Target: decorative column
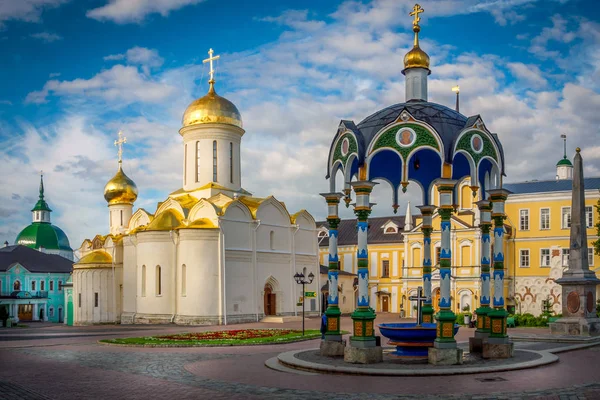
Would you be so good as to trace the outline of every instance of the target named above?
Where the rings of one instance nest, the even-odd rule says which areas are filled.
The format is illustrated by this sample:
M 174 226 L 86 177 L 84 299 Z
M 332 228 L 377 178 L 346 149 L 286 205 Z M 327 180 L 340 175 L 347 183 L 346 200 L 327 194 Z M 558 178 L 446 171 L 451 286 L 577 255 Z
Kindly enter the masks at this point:
M 358 302 L 357 307 L 351 316 L 353 323 L 353 335 L 351 338 L 351 346 L 360 348 L 375 347 L 376 345 L 374 326 L 375 312 L 369 305 L 369 286 L 368 288 L 369 273 L 368 269 L 369 265 L 367 237 L 368 223 L 368 218 L 371 212 L 370 194 L 376 183 L 365 181 L 359 181 L 351 183 L 356 194 L 356 202 L 354 206 L 355 215 L 357 216 L 357 239 L 358 245 L 357 258 L 358 268 L 357 272 L 358 276 Z
M 424 296 L 426 299 L 422 308 L 422 319 L 423 323 L 432 323 L 433 321 L 432 293 L 431 282 L 432 271 L 431 248 L 431 234 L 433 230 L 432 223 L 432 216 L 436 206 L 426 205 L 428 206 L 419 206 L 422 217 L 422 227 L 424 248 L 423 253 L 423 280 Z
M 440 200 L 440 206 L 438 213 L 441 219 L 441 241 L 440 264 L 440 298 L 439 305 L 440 311 L 436 314 L 437 324 L 437 335 L 434 343 L 434 347 L 443 349 L 452 348 L 456 348 L 456 342 L 454 338 L 454 326 L 456 317 L 451 308 L 451 216 L 453 212 L 452 195 L 454 187 L 456 182 L 451 180 L 440 180 L 437 184 Z
M 341 312 L 339 308 L 338 279 L 339 266 L 338 247 L 338 228 L 340 221 L 338 214 L 340 200 L 344 195 L 340 193 L 322 193 L 321 195 L 325 197 L 328 207 L 328 215 L 327 219 L 329 228 L 328 287 L 329 285 L 328 306 L 325 313 L 327 317 L 327 328 L 325 340 L 332 341 L 341 342 L 340 323 L 340 318 Z
M 489 200 L 482 200 L 476 203 L 480 213 L 480 221 L 479 225 L 481 232 L 481 270 L 480 277 L 481 281 L 480 306 L 476 311 L 477 317 L 477 328 L 475 333 L 475 337 L 485 338 L 489 336 L 491 324 L 488 314 L 491 310 L 490 305 L 490 279 L 491 251 L 491 241 L 490 232 L 492 224 L 491 217 L 492 206 Z
M 504 221 L 506 217 L 504 210 L 505 202 L 508 196 L 511 192 L 505 189 L 494 189 L 488 191 L 492 204 L 492 211 L 491 216 L 494 223 L 494 243 L 493 266 L 494 287 L 493 290 L 493 310 L 489 311 L 488 315 L 490 320 L 491 329 L 488 341 L 494 344 L 508 343 L 509 339 L 507 335 L 506 319 L 508 314 L 505 309 L 504 288 Z

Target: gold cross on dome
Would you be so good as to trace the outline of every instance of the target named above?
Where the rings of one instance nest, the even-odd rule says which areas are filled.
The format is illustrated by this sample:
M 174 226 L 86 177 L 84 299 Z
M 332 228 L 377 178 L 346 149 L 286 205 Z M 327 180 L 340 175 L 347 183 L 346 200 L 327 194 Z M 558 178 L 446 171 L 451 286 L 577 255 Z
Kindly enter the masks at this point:
M 208 52 L 209 56 L 210 57 L 202 61 L 205 63 L 209 62 L 210 64 L 210 69 L 209 73 L 210 77 L 210 81 L 208 82 L 214 82 L 214 73 L 213 62 L 214 60 L 218 60 L 221 56 L 219 55 L 213 57 L 214 50 L 211 47 Z
M 413 26 L 417 26 L 421 19 L 419 16 L 419 13 L 423 13 L 425 11 L 424 10 L 419 4 L 415 4 L 414 8 L 413 6 L 413 11 L 408 15 L 413 16 L 414 16 L 413 25 Z
M 114 145 L 119 147 L 118 148 L 118 162 L 122 164 L 123 144 L 127 142 L 127 138 L 123 136 L 123 135 L 122 131 L 119 131 L 118 134 L 119 139 L 114 141 Z

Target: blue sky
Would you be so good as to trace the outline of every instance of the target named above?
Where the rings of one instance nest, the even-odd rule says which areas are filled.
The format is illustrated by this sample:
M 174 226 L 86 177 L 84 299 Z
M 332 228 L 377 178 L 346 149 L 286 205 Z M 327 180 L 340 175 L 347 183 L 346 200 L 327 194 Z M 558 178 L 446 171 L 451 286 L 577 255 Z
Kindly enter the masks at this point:
M 111 144 L 120 128 L 129 139 L 125 151 L 125 169 L 141 190 L 136 206 L 152 211 L 168 193 L 181 187 L 181 139 L 177 132 L 185 106 L 207 91 L 207 66 L 201 63 L 211 46 L 222 57 L 217 64 L 217 91 L 239 106 L 247 132 L 242 141 L 243 186 L 258 196 L 274 195 L 294 211 L 306 207 L 317 219 L 325 216 L 325 204 L 318 194 L 329 188 L 324 178 L 328 146 L 340 119 L 359 121 L 382 107 L 404 101 L 402 59 L 412 42 L 411 19 L 407 14 L 415 2 L 402 0 L 346 1 L 265 1 L 257 2 L 198 0 L 5 0 L 0 3 L 0 157 L 3 167 L 0 182 L 0 239 L 12 242 L 20 229 L 29 223 L 38 183 L 37 171 L 43 169 L 54 222 L 65 230 L 76 248 L 85 237 L 107 232 L 107 209 L 102 194 L 104 183 L 114 175 L 116 151 Z M 587 176 L 600 176 L 600 132 L 600 8 L 593 0 L 488 0 L 420 1 L 423 7 L 421 45 L 431 55 L 430 101 L 453 106 L 452 85 L 461 85 L 461 112 L 468 115 L 481 114 L 489 129 L 499 134 L 506 151 L 508 181 L 554 178 L 554 165 L 561 155 L 560 133 L 568 133 L 570 154 L 577 145 L 583 148 Z M 374 215 L 391 214 L 389 189 L 378 187 L 373 198 L 380 204 Z M 412 187 L 401 200 L 419 203 L 419 192 Z

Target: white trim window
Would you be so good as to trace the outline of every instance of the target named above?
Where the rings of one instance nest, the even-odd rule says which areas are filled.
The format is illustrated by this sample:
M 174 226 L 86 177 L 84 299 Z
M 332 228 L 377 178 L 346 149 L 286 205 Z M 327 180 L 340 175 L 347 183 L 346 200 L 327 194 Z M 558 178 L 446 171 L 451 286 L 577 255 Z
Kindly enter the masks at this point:
M 562 248 L 562 265 L 563 267 L 567 267 L 568 265 L 570 249 L 568 248 Z
M 571 226 L 571 207 L 562 207 L 561 210 L 561 228 L 564 229 L 569 229 Z
M 524 231 L 529 230 L 529 209 L 521 209 L 520 212 L 520 230 Z
M 589 266 L 593 266 L 594 264 L 594 248 L 590 247 L 587 248 L 588 252 L 588 262 Z
M 585 209 L 585 214 L 586 228 L 592 228 L 593 226 L 593 206 L 586 206 Z
M 541 208 L 540 211 L 540 230 L 549 230 L 550 228 L 550 208 Z
M 540 254 L 541 255 L 540 264 L 541 267 L 549 267 L 550 265 L 550 249 L 541 249 Z
M 530 267 L 530 253 L 529 249 L 521 249 L 520 252 L 520 267 L 522 268 L 526 268 Z

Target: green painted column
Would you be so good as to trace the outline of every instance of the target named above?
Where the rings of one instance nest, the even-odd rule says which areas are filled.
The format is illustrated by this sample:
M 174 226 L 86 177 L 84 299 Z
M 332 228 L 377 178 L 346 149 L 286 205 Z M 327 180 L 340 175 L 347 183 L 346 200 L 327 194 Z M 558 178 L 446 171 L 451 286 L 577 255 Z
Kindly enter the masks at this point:
M 356 203 L 354 209 L 355 214 L 357 217 L 357 259 L 358 267 L 357 271 L 358 279 L 358 296 L 357 307 L 351 316 L 353 323 L 353 335 L 350 339 L 350 345 L 354 347 L 375 347 L 376 345 L 374 322 L 376 315 L 374 311 L 369 305 L 369 266 L 367 237 L 368 229 L 368 218 L 371 212 L 370 194 L 375 183 L 367 181 L 359 181 L 352 183 L 356 196 Z
M 489 200 L 482 200 L 476 203 L 480 212 L 480 222 L 479 227 L 481 231 L 481 264 L 480 281 L 481 285 L 480 296 L 480 307 L 476 309 L 477 319 L 477 328 L 475 333 L 475 337 L 485 337 L 489 336 L 491 324 L 488 314 L 493 310 L 490 307 L 490 275 L 491 253 L 491 243 L 490 232 L 492 224 L 491 219 L 491 213 L 492 207 Z
M 329 228 L 328 282 L 329 289 L 328 300 L 328 306 L 325 313 L 327 317 L 327 328 L 325 336 L 325 340 L 330 341 L 341 341 L 342 337 L 340 330 L 340 318 L 341 312 L 339 308 L 338 278 L 339 268 L 338 245 L 338 228 L 340 221 L 338 215 L 340 199 L 344 196 L 339 193 L 322 193 L 321 196 L 325 197 L 328 207 L 328 215 L 327 219 Z
M 426 299 L 422 308 L 422 319 L 423 323 L 432 323 L 434 311 L 432 304 L 432 289 L 431 282 L 432 270 L 431 247 L 431 234 L 433 230 L 432 223 L 432 216 L 436 206 L 421 206 L 419 207 L 422 217 L 422 229 L 424 246 L 423 255 L 423 288 Z
M 437 324 L 437 332 L 434 344 L 435 348 L 456 348 L 456 342 L 454 338 L 454 327 L 456 316 L 451 308 L 451 216 L 453 212 L 452 193 L 456 182 L 451 180 L 440 180 L 437 184 L 440 200 L 440 206 L 438 213 L 441 219 L 441 240 L 440 263 L 440 296 L 439 305 L 440 311 L 436 314 Z

